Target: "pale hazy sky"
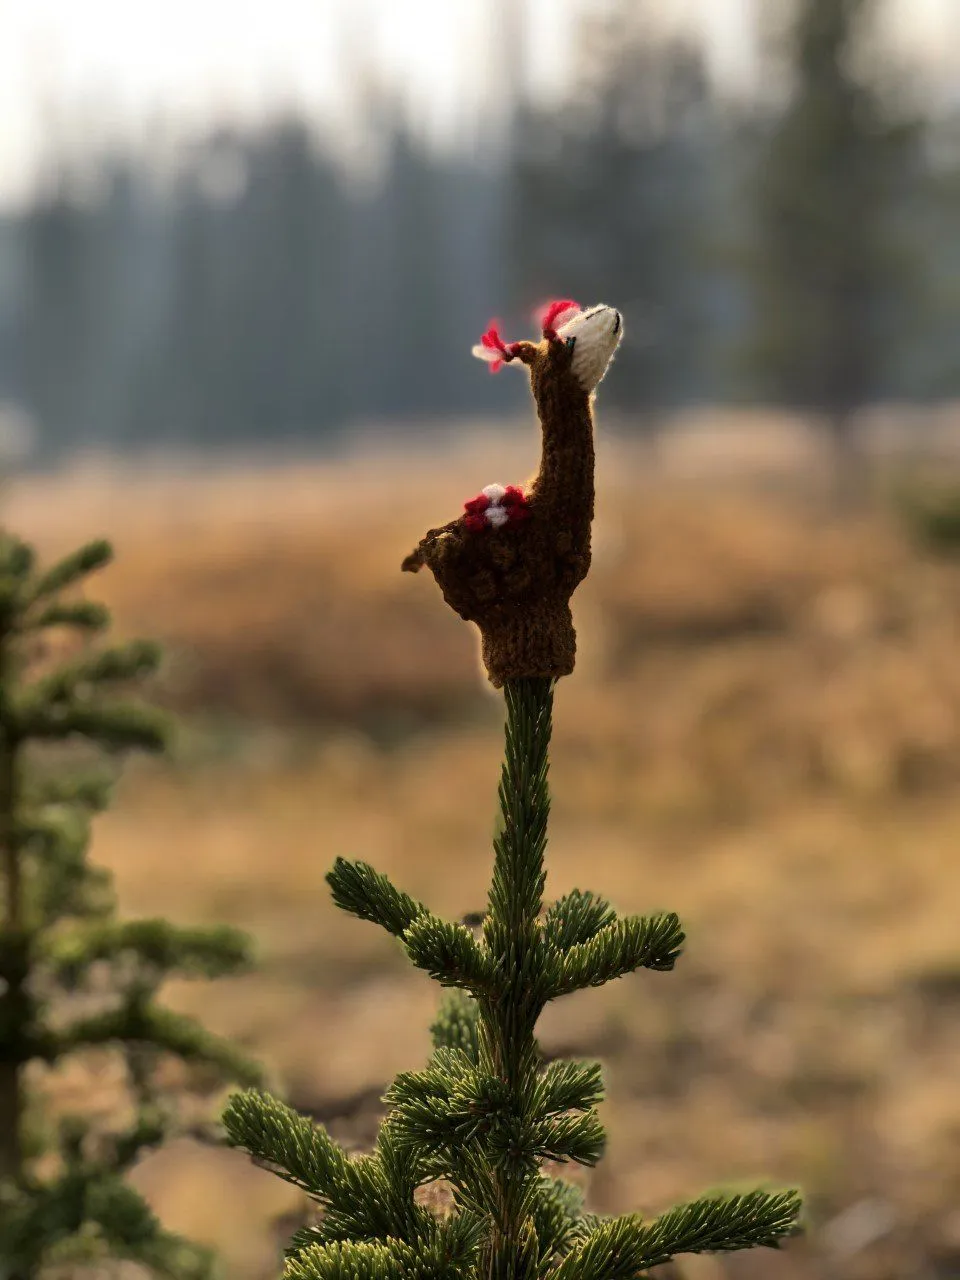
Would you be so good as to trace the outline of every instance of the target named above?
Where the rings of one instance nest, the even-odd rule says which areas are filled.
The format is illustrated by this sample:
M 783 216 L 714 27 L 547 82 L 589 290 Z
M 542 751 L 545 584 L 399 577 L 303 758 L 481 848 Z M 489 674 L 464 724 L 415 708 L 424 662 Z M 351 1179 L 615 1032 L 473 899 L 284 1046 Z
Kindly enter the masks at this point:
M 51 106 L 68 125 L 90 111 L 109 119 L 118 136 L 135 137 L 150 117 L 161 115 L 175 128 L 217 115 L 257 115 L 267 103 L 286 100 L 314 110 L 340 129 L 349 125 L 351 68 L 369 61 L 386 80 L 403 85 L 412 111 L 421 122 L 440 131 L 454 127 L 459 112 L 474 113 L 495 73 L 501 42 L 495 27 L 498 0 L 161 0 L 0 0 L 0 201 L 13 198 L 24 189 L 43 142 Z M 715 77 L 728 88 L 749 79 L 752 63 L 750 11 L 757 0 L 651 0 L 671 26 L 703 31 Z M 922 53 L 931 70 L 943 76 L 960 64 L 960 0 L 887 0 L 897 44 L 904 53 Z M 557 21 L 557 14 L 601 8 L 605 0 L 528 0 L 530 80 L 545 93 L 562 83 L 569 60 L 569 25 Z

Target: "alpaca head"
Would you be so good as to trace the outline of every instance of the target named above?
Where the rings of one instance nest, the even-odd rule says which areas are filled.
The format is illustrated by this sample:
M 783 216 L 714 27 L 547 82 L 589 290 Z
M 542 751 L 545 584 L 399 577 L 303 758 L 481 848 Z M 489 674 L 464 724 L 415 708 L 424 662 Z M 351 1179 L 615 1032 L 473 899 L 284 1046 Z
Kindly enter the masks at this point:
M 474 356 L 490 363 L 492 372 L 496 372 L 504 363 L 517 362 L 530 367 L 534 393 L 539 397 L 541 389 L 563 383 L 588 395 L 594 392 L 610 364 L 622 338 L 623 328 L 621 315 L 615 308 L 601 304 L 582 309 L 573 301 L 551 302 L 541 317 L 543 337 L 539 343 L 521 341 L 507 344 L 502 341 L 496 327 L 492 326 L 473 349 Z

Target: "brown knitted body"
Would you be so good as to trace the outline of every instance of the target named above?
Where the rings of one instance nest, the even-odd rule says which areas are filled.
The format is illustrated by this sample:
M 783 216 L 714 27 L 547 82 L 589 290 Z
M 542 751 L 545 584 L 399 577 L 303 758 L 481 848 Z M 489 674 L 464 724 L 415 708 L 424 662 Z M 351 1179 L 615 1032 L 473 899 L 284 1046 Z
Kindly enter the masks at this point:
M 546 601 L 534 609 L 521 609 L 494 619 L 489 617 L 481 628 L 481 656 L 493 686 L 499 688 L 511 680 L 526 677 L 559 677 L 572 674 L 576 653 L 576 637 L 569 602 Z
M 529 519 L 473 531 L 462 517 L 429 532 L 403 563 L 403 570 L 416 572 L 424 564 L 431 570 L 448 604 L 463 618 L 480 626 L 482 659 L 495 688 L 514 678 L 567 676 L 574 668 L 576 641 L 569 600 L 589 569 L 591 526 L 594 508 L 594 454 L 591 398 L 569 370 L 569 360 L 561 344 L 544 342 L 531 350 L 531 382 L 543 436 L 541 467 L 529 491 Z

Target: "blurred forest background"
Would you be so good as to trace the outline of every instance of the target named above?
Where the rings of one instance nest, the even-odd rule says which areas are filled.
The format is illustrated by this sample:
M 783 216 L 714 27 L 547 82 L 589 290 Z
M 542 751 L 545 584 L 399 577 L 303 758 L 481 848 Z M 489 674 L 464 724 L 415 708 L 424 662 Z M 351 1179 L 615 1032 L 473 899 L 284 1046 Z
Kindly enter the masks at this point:
M 370 55 L 363 32 L 339 51 L 351 128 L 305 106 L 213 118 L 172 142 L 162 119 L 122 145 L 91 104 L 40 94 L 34 180 L 0 215 L 0 419 L 7 429 L 3 519 L 51 557 L 104 533 L 119 551 L 101 586 L 122 633 L 162 639 L 169 658 L 153 693 L 183 717 L 174 758 L 131 769 L 116 807 L 97 822 L 93 856 L 116 871 L 124 912 L 248 927 L 260 946 L 258 971 L 204 991 L 172 984 L 166 998 L 240 1039 L 266 1063 L 278 1091 L 360 1149 L 371 1140 L 384 1082 L 426 1057 L 434 994 L 380 934 L 334 912 L 322 878 L 336 854 L 366 859 L 442 913 L 475 912 L 486 889 L 503 710 L 480 680 L 475 642 L 427 578 L 399 574 L 402 556 L 483 484 L 531 475 L 538 449 L 526 381 L 510 369 L 491 379 L 468 351 L 493 315 L 510 337 L 531 333 L 531 309 L 551 294 L 622 307 L 627 337 L 600 395 L 595 567 L 576 600 L 578 672 L 558 690 L 549 895 L 577 886 L 607 893 L 623 911 L 678 910 L 690 936 L 675 976 L 634 978 L 552 1009 L 542 1028 L 546 1051 L 604 1059 L 610 1152 L 588 1183 L 597 1210 L 653 1212 L 719 1183 L 769 1178 L 804 1187 L 811 1233 L 776 1256 L 682 1259 L 683 1280 L 956 1280 L 960 1275 L 960 857 L 960 360 L 960 31 L 946 3 L 943 45 L 922 58 L 910 38 L 934 0 L 780 0 L 733 7 L 756 18 L 751 76 L 719 82 L 707 40 L 664 24 L 679 5 L 621 0 L 554 7 L 571 22 L 569 74 L 546 95 L 529 89 L 543 5 L 489 0 L 470 56 L 489 69 L 476 109 L 440 138 Z M 239 1156 L 181 1141 L 134 1171 L 168 1225 L 219 1246 L 231 1280 L 276 1276 L 279 1242 L 303 1205 Z M 46 1083 L 53 1106 L 93 1095 L 107 1126 L 119 1095 L 108 1054 Z M 454 55 L 437 35 L 435 69 Z
M 531 308 L 550 294 L 617 299 L 632 323 L 606 399 L 639 431 L 676 407 L 780 401 L 842 414 L 867 402 L 938 402 L 960 392 L 955 343 L 960 267 L 955 231 L 960 204 L 960 106 L 923 92 L 923 71 L 876 34 L 878 5 L 850 0 L 811 3 L 802 29 L 790 31 L 790 4 L 763 7 L 758 85 L 734 99 L 714 91 L 701 44 L 659 31 L 655 4 L 588 4 L 581 14 L 569 84 L 547 103 L 526 94 L 525 50 L 532 39 L 521 6 L 489 0 L 493 99 L 456 142 L 439 145 L 417 126 L 401 94 L 352 51 L 356 145 L 348 149 L 322 121 L 289 109 L 253 124 L 219 124 L 167 150 L 119 148 L 95 111 L 45 104 L 42 154 L 28 201 L 0 217 L 0 396 L 32 430 L 36 456 L 46 460 L 89 449 L 320 447 L 369 422 L 450 423 L 523 401 L 514 379 L 479 380 L 464 359 L 470 343 L 492 313 L 525 333 Z

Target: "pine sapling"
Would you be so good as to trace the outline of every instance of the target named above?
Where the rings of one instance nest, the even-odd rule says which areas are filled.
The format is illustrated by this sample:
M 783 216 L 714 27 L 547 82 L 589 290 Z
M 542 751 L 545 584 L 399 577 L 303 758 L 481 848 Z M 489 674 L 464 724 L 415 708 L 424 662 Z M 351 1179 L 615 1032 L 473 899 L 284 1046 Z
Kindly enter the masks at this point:
M 213 1274 L 213 1255 L 165 1231 L 125 1176 L 139 1158 L 182 1131 L 175 1100 L 158 1087 L 157 1068 L 172 1055 L 192 1071 L 197 1088 L 220 1082 L 257 1083 L 260 1073 L 240 1050 L 157 1002 L 158 992 L 168 975 L 217 977 L 247 966 L 250 951 L 245 936 L 227 928 L 177 928 L 163 919 L 119 920 L 109 875 L 86 860 L 92 816 L 107 805 L 112 774 L 103 761 L 132 749 L 160 752 L 168 739 L 169 722 L 156 708 L 123 696 L 124 687 L 157 669 L 157 646 L 139 641 L 100 649 L 89 642 L 110 623 L 107 610 L 69 590 L 112 558 L 106 542 L 92 542 L 45 571 L 35 570 L 31 548 L 4 532 L 0 536 L 0 1280 L 32 1280 L 56 1264 L 127 1258 L 162 1276 L 198 1278 Z M 35 1086 L 37 1075 L 76 1054 L 108 1047 L 118 1053 L 126 1072 L 125 1122 L 106 1131 L 85 1114 L 57 1114 Z M 54 661 L 49 635 L 77 637 L 69 655 Z
M 576 644 L 568 601 L 589 567 L 593 492 L 593 393 L 620 341 L 622 318 L 613 308 L 557 303 L 544 316 L 542 342 L 504 344 L 492 328 L 475 354 L 499 364 L 516 360 L 529 367 L 543 435 L 542 468 L 528 491 L 491 484 L 449 525 L 429 531 L 403 568 L 430 567 L 451 607 L 480 627 L 483 660 L 492 684 L 505 690 L 506 726 L 492 882 L 480 929 L 441 919 L 367 864 L 338 859 L 327 877 L 337 906 L 394 934 L 414 965 L 454 992 L 446 997 L 433 1030 L 434 1051 L 425 1069 L 401 1073 L 385 1093 L 386 1112 L 372 1153 L 352 1158 L 321 1128 L 265 1093 L 251 1090 L 233 1096 L 224 1118 L 230 1140 L 309 1195 L 320 1208 L 318 1222 L 296 1233 L 287 1251 L 287 1280 L 629 1280 L 681 1253 L 718 1252 L 776 1245 L 795 1231 L 801 1205 L 793 1191 L 707 1196 L 647 1220 L 638 1214 L 606 1219 L 587 1212 L 578 1187 L 543 1170 L 544 1163 L 594 1165 L 603 1153 L 604 1134 L 596 1109 L 604 1094 L 598 1063 L 543 1060 L 535 1038 L 536 1022 L 549 1001 L 641 970 L 670 971 L 684 941 L 677 915 L 619 916 L 607 900 L 577 889 L 543 909 L 549 797 L 547 778 L 555 681 L 573 670 Z M 433 1183 L 445 1187 L 449 1203 L 428 1196 L 422 1190 Z

